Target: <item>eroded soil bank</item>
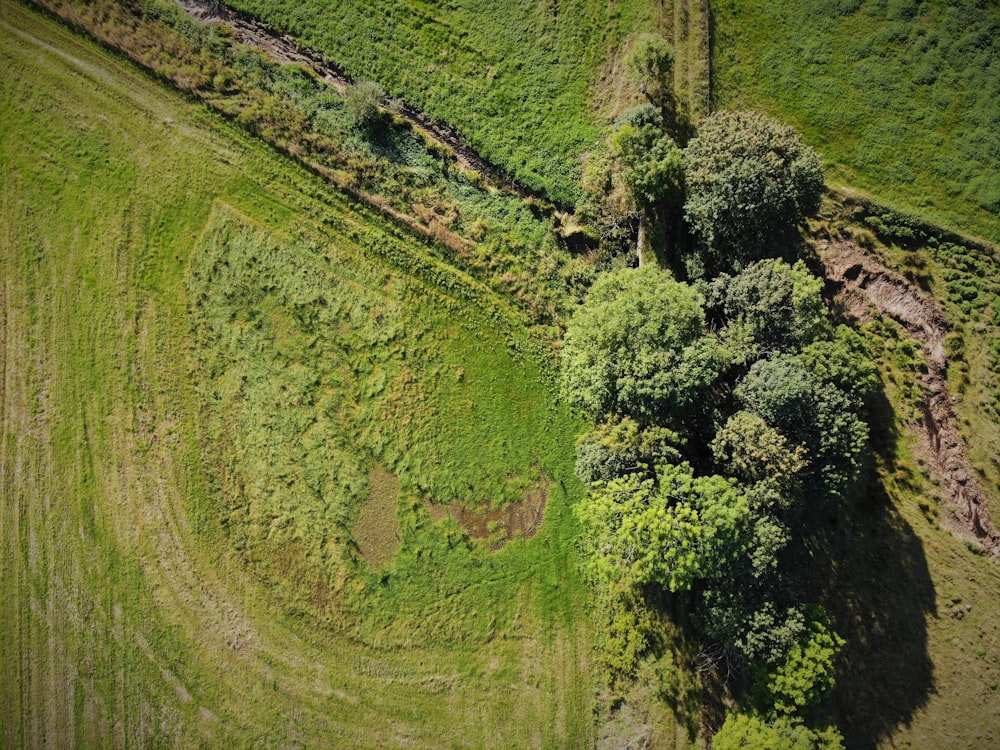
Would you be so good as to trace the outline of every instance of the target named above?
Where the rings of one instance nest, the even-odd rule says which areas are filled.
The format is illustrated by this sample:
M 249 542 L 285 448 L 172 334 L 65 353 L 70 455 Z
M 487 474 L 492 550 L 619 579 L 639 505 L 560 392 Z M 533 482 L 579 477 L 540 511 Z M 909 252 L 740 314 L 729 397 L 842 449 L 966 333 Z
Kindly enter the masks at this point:
M 824 276 L 838 289 L 838 299 L 846 316 L 861 322 L 872 319 L 874 313 L 892 319 L 922 344 L 927 368 L 921 379 L 923 395 L 921 427 L 917 449 L 940 481 L 948 506 L 944 517 L 949 526 L 962 535 L 971 537 L 995 556 L 1000 555 L 1000 535 L 989 516 L 987 496 L 965 453 L 952 398 L 947 386 L 947 361 L 944 348 L 944 340 L 949 328 L 947 319 L 932 297 L 900 274 L 889 269 L 861 248 L 851 238 L 845 237 L 818 241 L 815 246 L 824 267 Z

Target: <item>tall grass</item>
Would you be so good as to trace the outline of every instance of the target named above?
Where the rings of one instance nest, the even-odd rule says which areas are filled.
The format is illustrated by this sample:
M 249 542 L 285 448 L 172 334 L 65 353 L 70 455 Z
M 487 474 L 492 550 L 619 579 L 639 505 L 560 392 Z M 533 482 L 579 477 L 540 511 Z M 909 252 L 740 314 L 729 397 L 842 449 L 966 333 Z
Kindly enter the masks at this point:
M 472 146 L 525 184 L 563 203 L 574 204 L 579 198 L 580 155 L 592 148 L 599 134 L 588 104 L 588 87 L 594 84 L 611 51 L 648 19 L 647 3 L 633 0 L 611 4 L 589 0 L 572 3 L 478 0 L 438 3 L 388 1 L 335 3 L 238 0 L 226 4 L 254 14 L 280 29 L 287 30 L 344 67 L 352 77 L 375 80 L 387 90 L 457 128 Z

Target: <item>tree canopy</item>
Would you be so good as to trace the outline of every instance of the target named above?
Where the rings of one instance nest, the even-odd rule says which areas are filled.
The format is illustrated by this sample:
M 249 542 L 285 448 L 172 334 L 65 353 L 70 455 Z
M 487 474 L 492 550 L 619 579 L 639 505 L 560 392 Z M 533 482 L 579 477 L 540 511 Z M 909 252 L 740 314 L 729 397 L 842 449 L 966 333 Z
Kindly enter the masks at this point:
M 661 35 L 649 33 L 638 36 L 627 58 L 626 63 L 640 85 L 642 93 L 646 96 L 650 103 L 658 107 L 664 107 L 667 101 L 673 98 L 672 86 L 673 82 L 674 54 L 670 45 Z
M 676 281 L 667 273 L 655 267 L 648 266 L 637 269 L 623 269 L 605 274 L 597 280 L 568 326 L 563 351 L 563 392 L 570 404 L 594 420 L 610 415 L 629 416 L 646 423 L 658 418 L 667 420 L 671 411 L 683 407 L 696 397 L 699 390 L 711 384 L 728 365 L 728 353 L 714 338 L 705 338 L 702 296 L 688 285 Z
M 683 153 L 687 196 L 684 208 L 686 218 L 705 255 L 704 261 L 709 272 L 737 269 L 756 259 L 775 254 L 776 246 L 783 244 L 801 221 L 818 210 L 824 186 L 819 156 L 809 147 L 804 145 L 794 129 L 754 112 L 719 112 L 704 122 Z

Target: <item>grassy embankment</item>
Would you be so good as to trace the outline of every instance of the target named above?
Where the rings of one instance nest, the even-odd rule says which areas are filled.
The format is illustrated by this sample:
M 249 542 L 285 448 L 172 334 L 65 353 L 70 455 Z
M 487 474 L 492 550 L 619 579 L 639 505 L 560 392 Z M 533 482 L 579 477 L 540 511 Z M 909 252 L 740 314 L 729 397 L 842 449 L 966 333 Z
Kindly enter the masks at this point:
M 590 736 L 589 622 L 572 562 L 573 422 L 553 401 L 536 365 L 512 354 L 519 316 L 484 288 L 434 259 L 423 245 L 111 55 L 19 6 L 5 4 L 0 21 L 2 112 L 3 484 L 2 743 L 11 746 L 206 746 L 296 743 L 314 746 L 578 746 Z M 507 502 L 546 491 L 546 525 L 536 536 L 491 553 L 449 520 L 432 522 L 427 503 Z M 368 499 L 395 509 L 397 521 L 380 530 L 358 529 L 360 509 Z M 382 545 L 368 564 L 351 539 L 367 532 Z
M 256 15 L 277 28 L 288 31 L 341 65 L 351 77 L 375 80 L 388 91 L 456 128 L 475 149 L 525 184 L 569 205 L 579 198 L 580 155 L 592 148 L 600 133 L 589 101 L 590 88 L 612 72 L 614 53 L 634 32 L 663 28 L 665 20 L 659 16 L 673 11 L 639 0 L 611 4 L 590 0 L 574 3 L 474 0 L 446 3 L 376 1 L 339 3 L 238 0 L 226 4 Z
M 900 208 L 920 214 L 937 223 L 1000 243 L 1000 40 L 1000 19 L 995 2 L 894 0 L 802 0 L 792 3 L 718 1 L 712 4 L 715 34 L 712 68 L 715 107 L 761 109 L 794 125 L 826 157 L 828 181 L 862 189 Z
M 975 748 L 993 745 L 1000 736 L 1000 670 L 1000 636 L 999 565 L 940 525 L 947 508 L 946 490 L 931 472 L 916 441 L 925 430 L 921 379 L 926 371 L 922 346 L 892 321 L 877 319 L 862 326 L 883 379 L 885 399 L 872 410 L 874 472 L 866 492 L 835 519 L 817 519 L 816 535 L 806 542 L 817 571 L 815 586 L 847 644 L 839 660 L 834 704 L 849 747 L 940 747 Z M 949 358 L 949 388 L 957 397 L 960 416 L 970 400 L 992 388 L 994 365 L 977 344 L 997 335 L 995 322 L 970 339 L 957 332 L 991 308 L 997 289 L 986 271 L 994 262 L 988 252 L 947 242 L 937 228 L 882 210 L 877 237 L 868 210 L 851 212 L 829 203 L 830 212 L 813 225 L 819 233 L 848 231 L 887 265 L 900 267 L 912 281 L 934 292 L 956 328 L 944 342 Z M 979 409 L 980 421 L 961 425 L 967 432 L 966 449 L 980 472 L 986 492 L 997 492 L 997 468 L 989 449 L 996 427 L 993 407 Z
M 723 0 L 714 3 L 713 94 L 716 107 L 762 109 L 795 125 L 824 156 L 830 183 L 863 190 L 910 215 L 874 206 L 856 213 L 852 234 L 887 262 L 933 293 L 952 323 L 945 345 L 949 361 L 949 381 L 969 455 L 993 501 L 993 518 L 1000 493 L 1000 471 L 994 447 L 1000 439 L 997 379 L 1000 357 L 1000 293 L 996 249 L 955 235 L 955 231 L 1000 241 L 1000 123 L 996 4 L 857 0 L 835 3 L 802 2 L 782 4 Z M 876 602 L 894 617 L 860 617 L 854 607 L 832 606 L 851 627 L 837 700 L 851 746 L 984 747 L 997 742 L 1000 681 L 996 671 L 1000 634 L 996 629 L 998 577 L 997 564 L 969 553 L 960 542 L 937 528 L 939 488 L 912 456 L 907 437 L 919 428 L 921 347 L 888 324 L 874 329 L 871 341 L 882 359 L 884 379 L 894 410 L 884 415 L 892 447 L 883 463 L 882 484 L 906 544 L 873 545 L 872 532 L 839 545 L 837 571 L 855 571 L 836 586 L 866 594 L 845 594 L 841 599 Z M 952 228 L 945 233 L 927 222 Z

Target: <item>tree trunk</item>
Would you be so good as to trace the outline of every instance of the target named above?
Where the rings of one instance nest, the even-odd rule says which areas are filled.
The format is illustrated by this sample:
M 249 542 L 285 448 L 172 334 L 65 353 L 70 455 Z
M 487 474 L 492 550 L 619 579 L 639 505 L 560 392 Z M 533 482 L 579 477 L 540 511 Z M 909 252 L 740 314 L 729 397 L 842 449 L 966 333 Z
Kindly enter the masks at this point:
M 641 210 L 639 213 L 639 221 L 637 245 L 638 263 L 640 268 L 643 266 L 644 260 L 643 255 L 645 242 L 646 228 L 643 213 Z

